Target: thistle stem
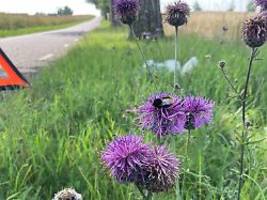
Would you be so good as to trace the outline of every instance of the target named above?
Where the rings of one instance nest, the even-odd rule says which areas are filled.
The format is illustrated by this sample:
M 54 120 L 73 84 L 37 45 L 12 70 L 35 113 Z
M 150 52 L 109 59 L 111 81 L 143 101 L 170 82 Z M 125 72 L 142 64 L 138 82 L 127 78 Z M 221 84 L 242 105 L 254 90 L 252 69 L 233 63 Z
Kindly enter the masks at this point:
M 188 155 L 190 142 L 191 136 L 191 130 L 192 129 L 188 128 L 188 132 L 187 136 L 186 147 L 185 158 L 184 173 L 182 181 L 182 187 L 181 191 L 183 191 L 184 186 L 185 187 L 186 178 L 186 176 L 187 178 L 186 173 L 189 168 L 189 157 Z
M 152 192 L 148 192 L 148 193 L 145 199 L 143 200 L 152 200 L 153 198 L 153 193 Z
M 175 43 L 175 63 L 174 76 L 174 80 L 173 87 L 175 91 L 177 80 L 175 79 L 177 79 L 176 76 L 178 66 L 177 65 L 177 59 L 178 55 L 177 57 L 178 51 L 178 43 L 177 45 L 178 41 L 178 26 L 176 26 L 175 29 L 175 41 L 174 39 Z
M 161 144 L 161 136 L 157 136 L 157 141 L 160 146 Z
M 186 160 L 188 163 L 188 155 L 190 142 L 191 136 L 191 130 L 189 127 L 187 137 L 186 150 Z
M 144 63 L 146 67 L 147 73 L 149 77 L 150 80 L 152 80 L 152 74 L 150 69 L 147 63 L 147 61 L 143 51 L 140 44 L 139 44 L 138 40 L 136 36 L 132 25 L 129 25 L 130 32 L 132 33 L 132 37 L 135 42 L 141 56 Z
M 225 68 L 221 68 L 221 70 L 225 79 L 230 86 L 231 88 L 241 101 L 243 101 L 242 98 L 242 97 L 235 86 L 234 85 L 226 73 L 224 69 Z
M 246 81 L 245 84 L 244 93 L 242 99 L 242 118 L 243 128 L 240 145 L 240 174 L 239 178 L 238 191 L 237 200 L 240 200 L 242 187 L 243 187 L 244 179 L 244 165 L 245 153 L 247 141 L 248 131 L 246 123 L 246 113 L 247 109 L 246 105 L 248 94 L 248 88 L 251 74 L 253 62 L 256 57 L 257 50 L 256 48 L 252 48 L 249 64 Z
M 143 190 L 140 186 L 136 184 L 136 186 L 142 196 L 144 200 L 146 200 L 146 196 Z
M 137 184 L 135 184 L 139 191 L 142 196 L 143 200 L 152 200 L 153 198 L 153 193 L 151 192 L 144 192 L 144 190 Z

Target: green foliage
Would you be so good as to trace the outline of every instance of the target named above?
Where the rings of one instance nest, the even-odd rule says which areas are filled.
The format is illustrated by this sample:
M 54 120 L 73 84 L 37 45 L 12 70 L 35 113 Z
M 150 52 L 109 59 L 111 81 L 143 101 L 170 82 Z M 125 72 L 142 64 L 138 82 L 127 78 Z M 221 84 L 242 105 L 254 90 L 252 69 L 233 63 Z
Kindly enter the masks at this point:
M 127 41 L 127 32 L 123 29 L 110 29 L 106 25 L 93 32 L 63 58 L 42 71 L 32 81 L 32 88 L 21 91 L 2 94 L 0 104 L 0 199 L 38 200 L 51 199 L 54 193 L 64 187 L 74 187 L 83 195 L 85 200 L 134 200 L 141 199 L 138 192 L 133 185 L 121 185 L 115 182 L 101 166 L 99 156 L 106 143 L 116 136 L 131 132 L 142 134 L 135 124 L 135 118 L 132 114 L 125 112 L 146 99 L 149 94 L 159 91 L 167 91 L 172 92 L 172 74 L 164 70 L 156 72 L 157 78 L 153 83 L 147 80 L 142 61 L 134 42 Z M 189 148 L 189 164 L 190 172 L 184 170 L 178 186 L 167 194 L 160 194 L 155 196 L 154 200 L 182 200 L 201 199 L 205 200 L 226 199 L 232 199 L 236 189 L 238 150 L 236 139 L 239 135 L 241 112 L 232 113 L 233 109 L 240 107 L 216 66 L 219 60 L 224 59 L 228 61 L 226 68 L 236 82 L 237 86 L 243 86 L 244 79 L 247 63 L 248 51 L 243 44 L 233 41 L 222 45 L 216 41 L 205 40 L 193 35 L 181 35 L 180 50 L 180 59 L 183 63 L 192 56 L 198 56 L 200 64 L 192 73 L 185 76 L 179 76 L 179 83 L 184 89 L 177 94 L 188 94 L 205 96 L 216 101 L 216 109 L 214 122 L 211 126 L 200 129 L 193 132 L 192 144 Z M 250 93 L 254 97 L 249 100 L 249 117 L 255 126 L 251 132 L 255 140 L 260 139 L 266 135 L 264 128 L 266 121 L 267 84 L 265 80 L 267 71 L 266 60 L 257 62 L 251 82 Z M 242 200 L 263 200 L 267 194 L 266 155 L 265 147 L 267 142 L 251 144 L 248 169 L 250 173 L 242 192 Z M 146 57 L 162 61 L 173 57 L 173 38 L 169 38 L 160 40 L 142 43 Z M 170 148 L 184 159 L 186 134 L 167 138 Z M 146 139 L 155 140 L 153 134 L 146 134 Z M 266 55 L 267 50 L 263 49 L 261 56 Z
M 106 17 L 106 16 L 109 12 L 110 10 L 110 6 L 111 2 L 110 1 L 112 0 L 85 0 L 89 3 L 91 3 L 95 4 L 95 6 L 101 10 L 102 15 Z
M 256 8 L 255 3 L 254 5 L 253 1 L 250 1 L 247 5 L 247 11 L 250 12 L 255 12 Z

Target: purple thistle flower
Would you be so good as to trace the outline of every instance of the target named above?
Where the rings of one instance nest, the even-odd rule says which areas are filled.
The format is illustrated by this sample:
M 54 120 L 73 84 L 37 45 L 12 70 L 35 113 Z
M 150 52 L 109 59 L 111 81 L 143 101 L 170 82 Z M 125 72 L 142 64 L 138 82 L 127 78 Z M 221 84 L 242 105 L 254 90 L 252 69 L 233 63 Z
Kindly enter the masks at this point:
M 267 10 L 264 10 L 266 11 L 261 11 L 263 12 L 259 13 L 259 17 L 263 18 L 265 22 L 267 28 Z
M 169 24 L 176 27 L 181 26 L 187 23 L 187 19 L 190 14 L 190 10 L 189 6 L 185 2 L 179 1 L 177 2 L 176 2 L 167 6 L 167 15 L 166 19 Z
M 185 124 L 185 128 L 188 129 L 193 129 L 202 127 L 202 126 L 211 122 L 213 116 L 213 112 L 214 102 L 210 100 L 208 100 L 202 97 L 198 97 L 188 96 L 187 98 L 186 96 L 183 102 L 183 108 L 185 113 L 187 117 L 186 123 Z
M 254 0 L 254 1 L 256 5 L 256 6 L 260 6 L 262 10 L 262 11 L 267 10 L 267 0 Z
M 134 182 L 138 175 L 145 159 L 149 157 L 151 153 L 149 146 L 143 143 L 143 138 L 138 136 L 130 135 L 119 137 L 111 142 L 106 149 L 102 154 L 101 158 L 105 166 L 110 170 L 111 174 L 115 177 L 117 181 L 122 183 L 127 182 Z
M 157 193 L 160 192 L 168 191 L 170 189 L 174 186 L 179 175 L 180 169 L 180 163 L 179 159 L 177 159 L 175 155 L 171 153 L 163 146 L 156 146 L 152 148 L 152 156 L 147 159 L 146 162 L 147 162 L 144 168 L 143 167 L 143 172 L 138 180 L 137 184 L 141 187 L 148 190 L 148 191 Z
M 139 2 L 139 0 L 115 0 L 114 6 L 116 14 L 119 16 L 122 22 L 122 23 L 130 25 L 135 21 L 138 14 L 138 12 L 140 7 Z
M 177 96 L 165 93 L 160 93 L 151 96 L 143 105 L 139 107 L 138 111 L 139 115 L 139 120 L 140 124 L 143 129 L 148 129 L 152 131 L 159 137 L 165 136 L 169 134 L 175 134 L 180 133 L 184 131 L 184 124 L 186 119 L 186 115 L 182 112 L 181 101 Z
M 242 29 L 243 37 L 243 38 L 245 42 L 249 47 L 254 48 L 262 46 L 266 41 L 267 35 L 267 24 L 266 20 L 267 20 L 266 16 L 263 14 L 261 14 L 253 18 L 249 19 L 245 21 Z

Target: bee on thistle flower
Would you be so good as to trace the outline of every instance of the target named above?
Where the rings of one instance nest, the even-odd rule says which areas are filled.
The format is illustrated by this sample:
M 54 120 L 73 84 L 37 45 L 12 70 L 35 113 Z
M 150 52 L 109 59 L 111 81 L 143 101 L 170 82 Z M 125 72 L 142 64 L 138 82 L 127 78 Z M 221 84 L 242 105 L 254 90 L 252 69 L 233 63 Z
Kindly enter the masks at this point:
M 176 134 L 184 132 L 184 124 L 186 119 L 186 115 L 182 112 L 182 108 L 181 106 L 182 102 L 180 98 L 174 95 L 165 93 L 158 93 L 160 94 L 155 94 L 149 97 L 147 101 L 137 109 L 139 122 L 142 128 L 150 130 L 156 134 L 159 138 L 171 134 Z

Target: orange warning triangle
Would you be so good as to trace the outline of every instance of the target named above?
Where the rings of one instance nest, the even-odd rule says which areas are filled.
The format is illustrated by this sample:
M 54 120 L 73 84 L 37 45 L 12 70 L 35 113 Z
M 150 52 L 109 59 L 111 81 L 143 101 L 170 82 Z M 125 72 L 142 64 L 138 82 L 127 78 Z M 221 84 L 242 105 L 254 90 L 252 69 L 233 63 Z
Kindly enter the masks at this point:
M 18 70 L 8 57 L 0 47 L 0 90 L 10 90 L 15 89 L 28 87 L 29 85 L 29 83 Z

